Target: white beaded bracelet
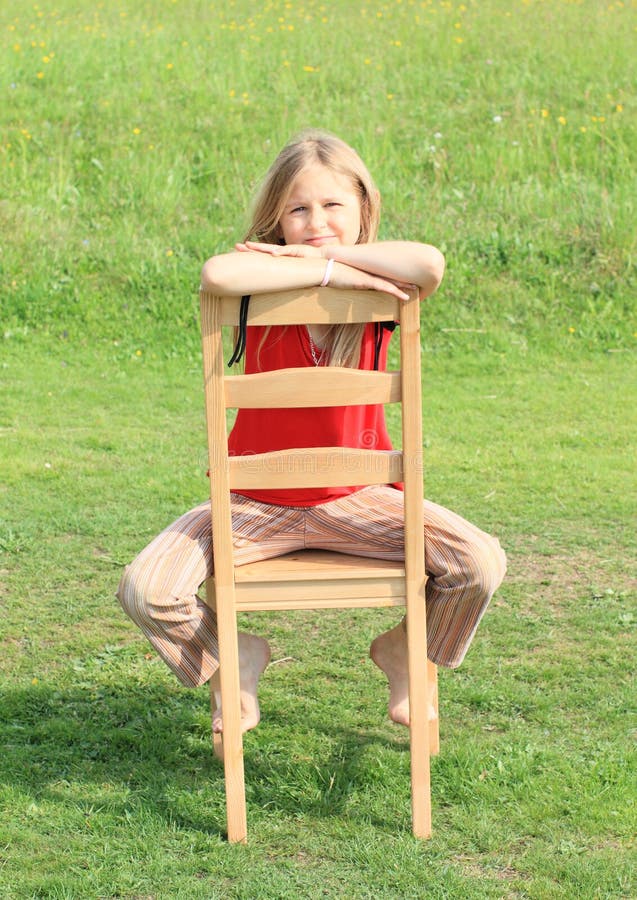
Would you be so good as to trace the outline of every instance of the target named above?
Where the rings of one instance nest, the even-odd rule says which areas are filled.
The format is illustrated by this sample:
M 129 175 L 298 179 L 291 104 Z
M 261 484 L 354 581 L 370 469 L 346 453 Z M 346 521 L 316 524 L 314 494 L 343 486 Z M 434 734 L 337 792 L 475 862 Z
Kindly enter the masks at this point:
M 330 279 L 333 266 L 335 261 L 334 258 L 328 258 L 323 279 L 319 286 L 324 287 L 328 285 Z

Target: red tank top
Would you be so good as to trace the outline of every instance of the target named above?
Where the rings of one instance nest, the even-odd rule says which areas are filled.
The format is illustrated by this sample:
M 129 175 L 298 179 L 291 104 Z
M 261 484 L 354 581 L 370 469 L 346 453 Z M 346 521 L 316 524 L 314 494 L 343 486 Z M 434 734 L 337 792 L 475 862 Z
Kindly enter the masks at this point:
M 382 405 L 362 405 L 346 407 L 276 409 L 240 409 L 229 438 L 230 456 L 248 455 L 292 448 L 317 447 L 347 447 L 373 449 L 391 449 L 392 445 L 388 434 Z M 246 374 L 292 367 L 314 366 L 307 328 L 303 326 L 271 327 L 265 343 L 261 346 L 265 328 L 250 325 L 247 329 L 245 367 Z M 285 506 L 302 507 L 318 505 L 360 490 L 359 485 L 329 488 L 302 488 L 236 491 L 243 495 L 262 502 Z M 359 368 L 373 370 L 376 344 L 374 324 L 368 324 L 363 337 Z M 383 329 L 378 365 L 379 370 L 386 369 L 387 351 L 391 331 Z

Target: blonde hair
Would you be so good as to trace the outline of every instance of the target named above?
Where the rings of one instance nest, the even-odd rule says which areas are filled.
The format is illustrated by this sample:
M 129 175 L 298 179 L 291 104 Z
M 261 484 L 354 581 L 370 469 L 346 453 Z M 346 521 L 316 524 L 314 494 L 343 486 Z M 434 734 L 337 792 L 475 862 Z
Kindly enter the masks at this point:
M 244 239 L 270 243 L 284 243 L 279 223 L 296 177 L 311 164 L 320 163 L 332 172 L 348 178 L 359 198 L 361 227 L 357 243 L 371 242 L 376 239 L 380 216 L 380 195 L 368 170 L 354 149 L 332 134 L 318 130 L 306 130 L 286 144 L 268 170 L 253 203 L 250 223 Z M 326 334 L 323 344 L 323 351 L 329 364 L 336 366 L 355 366 L 358 362 L 365 325 L 333 325 Z

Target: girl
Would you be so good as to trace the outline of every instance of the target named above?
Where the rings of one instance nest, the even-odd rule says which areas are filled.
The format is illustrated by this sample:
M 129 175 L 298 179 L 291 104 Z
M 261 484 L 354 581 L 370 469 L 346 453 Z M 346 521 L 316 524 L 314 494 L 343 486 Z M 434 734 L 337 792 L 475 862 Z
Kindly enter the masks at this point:
M 369 173 L 353 149 L 332 135 L 314 131 L 301 134 L 283 149 L 271 167 L 258 194 L 246 238 L 232 252 L 212 257 L 203 267 L 202 286 L 213 293 L 240 295 L 329 284 L 335 288 L 384 291 L 406 300 L 415 286 L 422 300 L 436 291 L 444 272 L 444 258 L 434 246 L 406 241 L 376 242 L 381 199 Z M 210 512 L 208 500 L 178 519 L 148 545 L 125 571 L 118 590 L 119 601 L 184 685 L 196 686 L 212 678 L 219 705 L 218 662 L 215 615 L 195 594 L 209 573 L 212 561 Z M 241 564 L 310 546 L 387 559 L 403 558 L 402 492 L 391 486 L 233 493 L 234 562 Z M 505 574 L 505 558 L 498 541 L 444 508 L 424 500 L 424 524 L 426 540 L 428 650 L 432 662 L 453 668 L 461 663 L 488 602 Z M 240 410 L 229 440 L 233 454 L 307 446 L 391 447 L 381 405 L 307 411 Z M 347 325 L 275 328 L 247 327 L 245 372 L 311 365 L 385 366 L 390 330 L 375 332 L 373 326 Z M 405 620 L 372 641 L 370 657 L 387 676 L 390 690 L 389 715 L 396 723 L 409 724 Z M 242 730 L 253 728 L 260 719 L 256 685 L 271 656 L 266 641 L 254 635 L 239 634 Z M 214 731 L 222 731 L 221 708 L 213 716 Z

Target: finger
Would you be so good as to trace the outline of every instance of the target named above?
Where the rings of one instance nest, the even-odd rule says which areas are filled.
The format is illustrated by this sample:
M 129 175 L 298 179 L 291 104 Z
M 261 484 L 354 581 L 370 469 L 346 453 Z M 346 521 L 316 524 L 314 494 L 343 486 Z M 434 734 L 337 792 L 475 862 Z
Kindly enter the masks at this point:
M 265 253 L 272 255 L 279 255 L 284 248 L 278 245 L 261 242 L 247 241 L 246 240 L 245 245 L 248 250 Z
M 388 281 L 378 280 L 374 286 L 376 290 L 387 293 L 404 301 L 409 300 L 410 294 L 404 290 L 398 285 Z
M 390 281 L 388 278 L 388 281 L 396 286 L 401 290 L 410 294 L 414 292 L 419 290 L 419 286 L 414 283 L 404 282 L 397 280 L 391 279 Z

